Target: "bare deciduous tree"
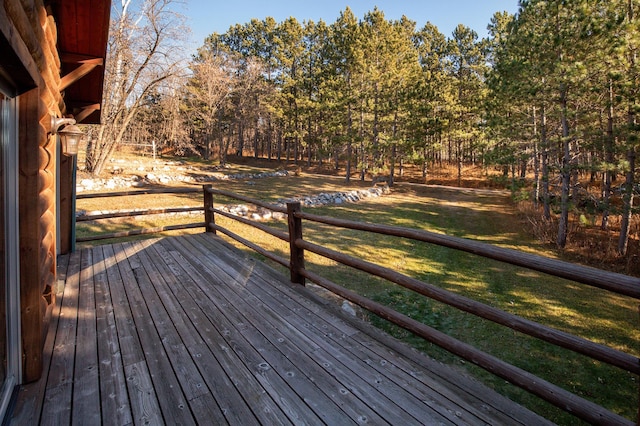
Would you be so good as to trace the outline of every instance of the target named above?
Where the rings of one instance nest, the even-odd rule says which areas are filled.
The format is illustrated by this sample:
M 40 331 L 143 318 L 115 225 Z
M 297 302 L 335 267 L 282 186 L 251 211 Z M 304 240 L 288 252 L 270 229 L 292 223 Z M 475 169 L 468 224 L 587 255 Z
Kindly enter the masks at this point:
M 88 172 L 99 174 L 116 148 L 122 141 L 127 129 L 138 113 L 146 98 L 170 78 L 184 72 L 185 52 L 181 45 L 185 42 L 188 32 L 184 24 L 184 17 L 177 12 L 174 6 L 180 4 L 173 0 L 145 0 L 141 2 L 130 0 L 123 0 L 114 3 L 114 18 L 111 24 L 105 75 L 102 119 L 103 123 L 98 130 L 96 139 L 88 144 L 85 167 Z
M 205 49 L 201 49 L 198 57 L 190 66 L 193 74 L 187 86 L 187 102 L 190 113 L 203 134 L 205 141 L 205 150 L 204 157 L 208 160 L 211 154 L 215 129 L 221 125 L 219 118 L 222 113 L 222 106 L 232 90 L 232 72 L 229 68 L 227 55 L 217 54 Z

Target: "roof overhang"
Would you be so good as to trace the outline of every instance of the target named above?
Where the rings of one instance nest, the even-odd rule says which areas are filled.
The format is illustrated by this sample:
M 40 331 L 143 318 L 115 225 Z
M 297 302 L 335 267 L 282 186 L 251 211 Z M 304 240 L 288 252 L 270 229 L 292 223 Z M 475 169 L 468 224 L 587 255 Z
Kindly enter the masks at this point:
M 57 30 L 58 38 L 57 43 L 58 51 L 61 62 L 61 85 L 60 90 L 64 92 L 64 99 L 67 114 L 72 114 L 78 123 L 95 124 L 100 124 L 104 77 L 104 64 L 106 55 L 109 31 L 111 0 L 52 0 L 50 4 L 53 15 L 57 23 Z

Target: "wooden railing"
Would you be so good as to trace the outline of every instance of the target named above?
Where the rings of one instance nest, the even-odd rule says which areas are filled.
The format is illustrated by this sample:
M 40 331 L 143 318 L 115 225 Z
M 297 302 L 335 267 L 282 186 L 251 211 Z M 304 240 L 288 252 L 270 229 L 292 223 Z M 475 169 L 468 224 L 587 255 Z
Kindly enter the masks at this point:
M 343 228 L 403 238 L 442 246 L 530 269 L 634 298 L 640 300 L 640 279 L 469 240 L 415 229 L 359 222 L 311 214 L 303 211 L 299 203 L 288 203 L 286 208 L 204 185 L 203 190 L 204 202 L 202 208 L 154 209 L 150 210 L 79 217 L 78 221 L 184 211 L 204 211 L 204 222 L 143 230 L 136 230 L 76 239 L 82 241 L 138 235 L 172 229 L 203 227 L 206 232 L 220 232 L 289 269 L 292 283 L 305 284 L 306 279 L 419 336 L 580 418 L 593 424 L 612 425 L 633 425 L 634 423 L 598 405 L 545 380 L 370 299 L 360 295 L 305 268 L 305 251 L 309 251 L 337 262 L 387 280 L 422 295 L 476 316 L 624 370 L 640 376 L 640 359 L 630 354 L 535 322 L 429 284 L 373 263 L 311 243 L 303 238 L 303 220 Z M 288 233 L 214 207 L 214 194 L 237 200 L 272 211 L 286 214 L 288 219 Z M 214 215 L 220 215 L 256 228 L 289 243 L 290 254 L 288 259 L 277 255 L 217 224 Z M 199 192 L 200 188 L 180 190 L 154 190 L 85 195 L 77 198 L 104 197 L 161 193 L 182 193 Z
M 640 376 L 640 359 L 630 354 L 535 322 L 440 288 L 381 266 L 311 243 L 303 238 L 303 220 L 344 228 L 421 241 L 467 252 L 596 287 L 640 300 L 640 279 L 504 248 L 466 239 L 419 230 L 339 219 L 303 212 L 299 203 L 289 203 L 285 208 L 206 186 L 204 186 L 206 232 L 221 232 L 266 257 L 288 268 L 292 282 L 304 284 L 306 279 L 423 338 L 576 416 L 593 424 L 612 425 L 634 425 L 631 421 L 520 368 L 506 362 L 383 305 L 343 287 L 305 268 L 304 253 L 309 251 L 337 262 L 385 279 L 417 293 L 517 331 L 635 374 Z M 288 233 L 287 233 L 213 207 L 213 194 L 228 197 L 288 215 Z M 289 260 L 274 254 L 215 223 L 216 213 L 254 227 L 289 243 L 290 251 Z
M 175 230 L 205 227 L 205 222 L 190 223 L 149 228 L 137 229 L 111 233 L 97 234 L 90 235 L 83 237 L 76 237 L 75 242 L 84 242 L 149 234 Z M 202 207 L 184 207 L 140 210 L 132 211 L 118 211 L 110 213 L 89 215 L 84 215 L 76 217 L 76 222 L 81 222 L 147 215 L 204 211 L 204 206 Z M 102 193 L 78 194 L 76 199 L 107 198 L 129 196 L 137 196 L 153 194 L 179 194 L 200 193 L 202 190 L 198 188 L 164 188 L 160 189 L 156 189 L 129 191 Z

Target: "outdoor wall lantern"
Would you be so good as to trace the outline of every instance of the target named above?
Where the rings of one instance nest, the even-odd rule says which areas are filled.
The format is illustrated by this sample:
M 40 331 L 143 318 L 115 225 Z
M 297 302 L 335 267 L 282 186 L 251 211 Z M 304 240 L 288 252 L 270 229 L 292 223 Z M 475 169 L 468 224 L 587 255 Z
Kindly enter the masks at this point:
M 76 123 L 75 119 L 71 118 L 58 118 L 52 115 L 51 130 L 51 134 L 58 134 L 60 138 L 62 152 L 66 155 L 70 156 L 77 155 L 80 142 L 84 137 L 84 133 L 75 125 Z M 60 130 L 59 130 L 61 126 L 66 126 Z

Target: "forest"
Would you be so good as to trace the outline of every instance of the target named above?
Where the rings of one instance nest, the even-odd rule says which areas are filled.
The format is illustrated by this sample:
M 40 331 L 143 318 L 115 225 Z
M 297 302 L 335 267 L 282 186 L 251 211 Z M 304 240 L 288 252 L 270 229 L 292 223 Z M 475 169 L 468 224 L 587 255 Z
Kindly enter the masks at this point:
M 544 218 L 557 217 L 556 245 L 562 249 L 567 243 L 569 215 L 576 206 L 592 210 L 603 230 L 611 228 L 611 217 L 617 217 L 618 253 L 626 254 L 637 186 L 636 161 L 639 69 L 637 62 L 640 30 L 636 16 L 639 0 L 521 0 L 516 15 L 497 11 L 487 25 L 489 37 L 483 38 L 461 23 L 449 37 L 431 23 L 416 23 L 408 17 L 389 21 L 382 10 L 374 9 L 359 18 L 347 7 L 333 23 L 287 19 L 279 23 L 268 17 L 234 25 L 223 34 L 212 33 L 192 57 L 184 59 L 184 18 L 172 9 L 172 0 L 150 0 L 143 9 L 135 10 L 131 0 L 122 0 L 112 17 L 103 109 L 103 125 L 91 131 L 84 169 L 99 175 L 108 159 L 121 144 L 154 141 L 167 152 L 223 163 L 232 155 L 334 165 L 342 171 L 346 180 L 379 175 L 389 176 L 390 184 L 408 163 L 420 167 L 424 177 L 443 164 L 456 167 L 459 180 L 467 164 L 497 169 L 515 186 L 528 184 L 531 200 L 539 205 Z

